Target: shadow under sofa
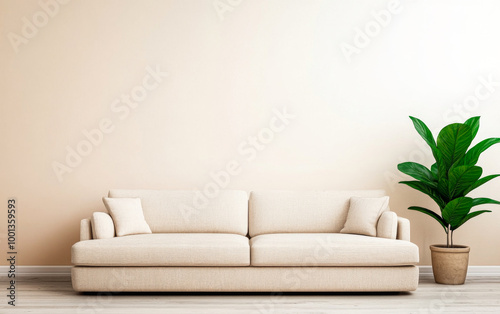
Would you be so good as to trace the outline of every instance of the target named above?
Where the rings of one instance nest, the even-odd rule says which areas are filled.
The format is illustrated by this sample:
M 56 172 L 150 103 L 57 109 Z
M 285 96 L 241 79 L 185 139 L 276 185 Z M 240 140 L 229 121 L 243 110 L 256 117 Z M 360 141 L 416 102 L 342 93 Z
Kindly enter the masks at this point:
M 216 197 L 210 198 L 194 191 L 142 190 L 110 190 L 109 198 L 140 198 L 145 221 L 151 229 L 152 234 L 139 234 L 96 239 L 91 219 L 82 219 L 80 229 L 80 240 L 72 248 L 72 283 L 74 290 L 84 292 L 111 291 L 127 291 L 148 292 L 159 291 L 192 292 L 306 292 L 413 291 L 418 287 L 418 247 L 410 241 L 410 223 L 389 210 L 384 211 L 376 223 L 376 236 L 341 233 L 348 215 L 351 196 L 373 198 L 385 196 L 385 192 L 380 190 L 340 191 L 253 191 L 249 193 L 243 191 L 221 190 Z M 112 221 L 103 228 L 114 228 Z

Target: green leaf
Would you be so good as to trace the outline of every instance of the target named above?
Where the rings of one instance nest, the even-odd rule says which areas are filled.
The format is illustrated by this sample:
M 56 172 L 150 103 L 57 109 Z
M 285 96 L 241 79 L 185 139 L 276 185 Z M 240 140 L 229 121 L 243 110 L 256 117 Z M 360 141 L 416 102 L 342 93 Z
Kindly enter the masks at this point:
M 406 163 L 401 163 L 398 165 L 398 169 L 402 172 L 418 180 L 426 183 L 431 186 L 436 187 L 438 183 L 434 182 L 434 178 L 430 170 L 424 166 L 420 164 L 413 162 L 404 162 Z
M 450 169 L 448 177 L 449 177 L 449 183 L 448 188 L 450 199 L 451 199 L 457 196 L 463 196 L 463 192 L 469 188 L 481 177 L 482 173 L 482 168 L 477 166 L 473 166 L 463 165 L 465 166 L 460 166 Z
M 410 116 L 416 130 L 420 135 L 426 142 L 430 147 L 433 155 L 436 161 L 438 170 L 437 175 L 437 179 L 447 174 L 447 170 L 446 165 L 443 159 L 442 154 L 437 147 L 435 140 L 431 132 L 424 122 L 417 118 Z
M 438 168 L 437 163 L 434 163 L 431 167 L 431 173 L 432 173 L 435 180 L 438 180 Z
M 480 210 L 482 211 L 478 211 L 472 212 L 466 215 L 460 224 L 457 224 L 459 225 L 454 227 L 456 228 L 451 228 L 451 230 L 454 230 L 458 228 L 470 219 L 475 217 L 479 215 L 488 212 L 492 212 L 489 210 Z
M 455 123 L 446 126 L 441 130 L 438 136 L 437 141 L 437 148 L 441 153 L 447 168 L 448 169 L 457 161 L 464 157 L 472 141 L 472 135 L 471 128 L 465 124 Z
M 464 196 L 468 194 L 468 193 L 484 184 L 493 179 L 500 176 L 500 174 L 497 174 L 493 175 L 489 175 L 482 178 L 477 181 L 470 187 L 465 191 L 464 192 Z
M 476 198 L 472 200 L 472 207 L 485 204 L 493 204 L 500 205 L 500 202 L 489 198 Z
M 439 194 L 445 203 L 449 202 L 451 199 L 451 198 L 449 194 L 449 180 L 447 179 L 443 176 L 444 177 L 441 177 L 438 183 L 438 188 L 437 190 Z
M 450 201 L 442 211 L 442 217 L 446 223 L 450 225 L 452 229 L 459 225 L 469 212 L 472 207 L 473 202 L 472 198 L 466 197 L 460 197 Z
M 410 118 L 412 121 L 416 130 L 420 135 L 427 143 L 431 148 L 436 147 L 436 143 L 433 136 L 431 131 L 429 129 L 425 124 L 424 122 L 417 118 L 410 116 Z
M 436 189 L 420 181 L 402 181 L 398 183 L 407 185 L 412 188 L 417 190 L 427 195 L 437 203 L 440 208 L 441 209 L 445 207 L 445 203 L 439 194 Z
M 478 131 L 480 123 L 479 124 L 480 117 L 479 116 L 473 117 L 472 117 L 463 123 L 467 125 L 471 128 L 471 131 L 472 139 L 474 139 Z
M 412 206 L 407 209 L 412 210 L 413 210 L 421 212 L 430 216 L 439 222 L 446 232 L 447 232 L 447 228 L 444 220 L 436 213 L 428 209 L 421 207 L 416 206 Z
M 484 151 L 490 147 L 495 144 L 500 143 L 500 138 L 489 138 L 480 142 L 470 149 L 466 154 L 460 163 L 464 165 L 475 165 L 478 161 L 480 156 Z
M 434 158 L 435 158 L 437 166 L 437 173 L 438 181 L 442 179 L 443 178 L 447 177 L 448 169 L 449 169 L 444 159 L 441 151 L 436 147 L 435 146 L 432 150 Z

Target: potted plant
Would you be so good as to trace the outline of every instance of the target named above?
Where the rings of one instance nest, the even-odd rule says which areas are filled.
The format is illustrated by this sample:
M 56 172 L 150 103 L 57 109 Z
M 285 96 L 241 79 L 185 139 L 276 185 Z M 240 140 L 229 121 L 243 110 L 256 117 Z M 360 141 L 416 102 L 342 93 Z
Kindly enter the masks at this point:
M 407 209 L 421 212 L 435 219 L 442 227 L 446 234 L 446 245 L 430 245 L 434 278 L 437 283 L 448 284 L 463 284 L 466 279 L 470 247 L 453 243 L 453 232 L 470 219 L 487 212 L 491 210 L 482 210 L 470 211 L 473 207 L 485 204 L 500 204 L 498 201 L 488 198 L 473 198 L 466 196 L 472 191 L 500 175 L 496 174 L 482 177 L 482 168 L 476 165 L 482 152 L 495 144 L 500 143 L 500 138 L 488 138 L 469 148 L 478 131 L 480 117 L 472 117 L 464 123 L 455 123 L 445 126 L 439 133 L 436 141 L 427 126 L 419 119 L 410 116 L 416 130 L 429 146 L 436 162 L 429 168 L 415 162 L 405 162 L 398 165 L 400 171 L 414 178 L 416 180 L 399 182 L 428 195 L 438 206 L 439 212 L 417 206 L 412 206 Z

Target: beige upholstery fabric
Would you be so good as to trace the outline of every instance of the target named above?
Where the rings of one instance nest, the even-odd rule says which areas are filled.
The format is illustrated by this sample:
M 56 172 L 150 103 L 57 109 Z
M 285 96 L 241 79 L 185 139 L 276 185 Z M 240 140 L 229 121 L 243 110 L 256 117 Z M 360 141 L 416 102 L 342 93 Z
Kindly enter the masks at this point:
M 367 197 L 380 197 L 385 195 L 385 192 L 381 190 L 366 190 L 362 191 L 252 191 L 250 195 L 249 208 L 249 234 L 252 237 L 262 234 L 277 233 L 290 233 L 339 232 L 343 227 L 346 220 L 349 205 L 349 201 L 352 196 Z
M 353 197 L 350 199 L 350 203 L 347 218 L 343 228 L 340 232 L 342 233 L 357 234 L 371 236 L 376 236 L 376 228 L 378 220 L 383 211 L 387 211 L 389 204 L 389 197 L 387 196 L 377 198 Z
M 418 246 L 410 242 L 393 240 L 381 238 L 348 234 L 309 234 L 300 233 L 296 234 L 276 234 L 260 235 L 251 239 L 250 245 L 251 249 L 251 266 L 390 266 L 413 265 L 419 262 Z
M 240 191 L 221 191 L 219 196 L 206 202 L 196 191 L 149 191 L 111 190 L 109 196 L 116 198 L 141 198 L 146 220 L 152 227 L 154 234 L 135 235 L 85 241 L 92 238 L 90 220 L 81 220 L 81 241 L 72 246 L 72 283 L 75 291 L 242 291 L 411 291 L 416 289 L 418 284 L 418 247 L 409 242 L 384 238 L 393 236 L 393 214 L 384 214 L 376 228 L 381 237 L 370 237 L 358 235 L 320 232 L 339 232 L 345 223 L 350 197 L 384 197 L 384 191 L 316 192 L 255 192 L 250 201 L 251 209 L 249 213 L 247 193 Z M 397 218 L 397 239 L 409 241 L 410 227 L 408 219 Z M 249 226 L 250 234 L 255 236 L 250 243 L 246 235 Z
M 391 211 L 385 211 L 387 212 L 383 212 L 379 219 L 377 226 L 377 237 L 392 239 L 396 239 L 397 231 L 398 218 L 396 213 Z
M 107 209 L 111 216 L 115 226 L 116 234 L 118 237 L 135 234 L 147 234 L 151 233 L 151 229 L 145 220 L 141 204 L 141 200 L 138 198 L 118 198 L 116 199 L 103 197 L 103 201 Z
M 417 266 L 406 266 L 402 267 L 72 267 L 72 280 L 73 288 L 77 291 L 181 291 L 185 292 L 204 291 L 222 292 L 227 291 L 239 291 L 243 292 L 258 291 L 292 292 L 349 291 L 412 291 L 417 289 L 419 272 Z
M 240 191 L 220 190 L 216 196 L 210 198 L 198 191 L 138 190 L 111 190 L 108 197 L 119 198 L 141 198 L 145 218 L 153 233 L 188 233 L 192 232 L 223 233 L 233 233 L 243 235 L 247 235 L 248 225 L 248 197 L 246 192 Z
M 137 235 L 79 242 L 73 245 L 71 253 L 72 257 L 72 263 L 76 265 L 101 266 L 248 266 L 250 262 L 250 251 L 248 238 L 240 235 L 230 234 L 216 234 L 194 233 L 192 234 L 157 234 Z
M 102 212 L 94 212 L 91 218 L 91 222 L 92 228 L 93 239 L 104 239 L 113 238 L 115 235 L 115 230 L 113 221 L 110 215 L 106 213 Z
M 397 237 L 398 240 L 410 241 L 410 222 L 408 219 L 400 217 L 398 217 Z
M 92 232 L 90 219 L 82 219 L 80 223 L 80 241 L 92 240 Z

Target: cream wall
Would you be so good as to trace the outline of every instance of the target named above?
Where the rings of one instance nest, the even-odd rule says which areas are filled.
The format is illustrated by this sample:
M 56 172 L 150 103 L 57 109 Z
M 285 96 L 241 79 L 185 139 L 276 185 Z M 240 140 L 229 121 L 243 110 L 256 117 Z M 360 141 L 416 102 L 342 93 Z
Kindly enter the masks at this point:
M 405 209 L 410 205 L 433 206 L 427 198 L 395 182 L 403 178 L 395 169 L 398 162 L 415 160 L 431 164 L 430 152 L 421 149 L 421 143 L 407 116 L 418 116 L 435 129 L 472 115 L 482 115 L 482 125 L 478 137 L 500 136 L 499 117 L 500 86 L 480 87 L 482 78 L 500 81 L 500 42 L 495 38 L 500 27 L 500 2 L 494 1 L 410 1 L 392 4 L 386 1 L 263 1 L 183 1 L 74 1 L 50 7 L 53 16 L 44 21 L 38 1 L 1 0 L 0 5 L 0 86 L 1 148 L 0 167 L 1 247 L 5 251 L 6 215 L 7 199 L 16 197 L 18 204 L 19 265 L 70 265 L 70 246 L 78 240 L 79 220 L 104 207 L 100 199 L 111 188 L 200 189 L 212 181 L 210 173 L 224 168 L 232 159 L 239 163 L 240 173 L 231 177 L 228 189 L 386 189 L 391 197 L 391 208 L 412 222 L 412 240 L 420 246 L 422 265 L 430 264 L 428 245 L 446 241 L 440 226 L 429 218 Z M 471 245 L 471 265 L 500 265 L 500 207 L 493 213 L 475 218 L 456 232 L 456 242 Z M 108 123 L 102 142 L 91 146 L 91 152 L 69 173 L 63 173 L 61 183 L 53 170 L 54 162 L 65 163 L 67 145 L 75 150 L 85 138 L 81 131 L 97 128 L 100 123 Z M 248 138 L 262 132 L 277 114 L 272 111 L 285 109 L 295 117 L 252 157 Z M 353 37 L 367 25 L 378 31 L 372 13 L 389 8 L 394 11 L 386 26 L 357 49 Z M 151 89 L 144 100 L 124 118 L 124 104 L 115 102 L 122 94 L 139 93 L 144 78 Z M 480 161 L 487 174 L 500 172 L 500 146 L 487 151 Z M 38 18 L 38 32 L 17 46 L 11 44 L 13 34 L 22 35 L 23 19 Z M 476 194 L 500 199 L 500 179 L 480 189 Z M 169 73 L 167 77 L 159 76 L 156 82 L 147 78 L 147 67 Z M 349 44 L 356 50 L 349 63 L 341 49 Z M 482 99 L 474 104 L 476 89 Z

